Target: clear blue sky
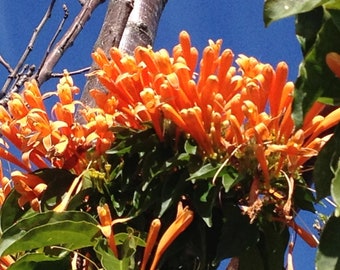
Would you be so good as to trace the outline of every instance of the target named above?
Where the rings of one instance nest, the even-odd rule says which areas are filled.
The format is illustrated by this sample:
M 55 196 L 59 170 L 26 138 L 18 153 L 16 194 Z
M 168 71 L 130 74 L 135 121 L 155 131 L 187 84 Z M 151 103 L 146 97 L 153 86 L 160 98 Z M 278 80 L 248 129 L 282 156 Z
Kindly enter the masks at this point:
M 289 78 L 294 81 L 298 72 L 298 66 L 301 60 L 300 49 L 295 36 L 293 18 L 275 22 L 266 29 L 262 20 L 263 6 L 263 1 L 255 0 L 216 0 L 212 1 L 202 0 L 169 0 L 162 17 L 159 27 L 156 41 L 154 45 L 155 49 L 165 48 L 169 50 L 178 42 L 178 35 L 181 30 L 186 30 L 191 34 L 193 44 L 201 51 L 207 43 L 208 38 L 215 40 L 220 38 L 224 39 L 223 48 L 231 48 L 236 56 L 240 53 L 255 57 L 264 62 L 269 63 L 274 66 L 280 61 L 286 61 L 290 68 Z M 28 0 L 22 1 L 0 0 L 0 53 L 13 67 L 27 45 L 33 30 L 38 24 L 50 1 L 42 0 Z M 55 71 L 60 72 L 65 68 L 72 70 L 82 68 L 91 64 L 90 53 L 102 21 L 107 3 L 103 3 L 96 11 L 73 46 L 65 55 Z M 76 0 L 57 1 L 51 18 L 46 25 L 36 43 L 28 62 L 38 65 L 42 55 L 56 27 L 62 16 L 62 4 L 66 3 L 69 8 L 70 16 L 67 25 L 71 23 L 73 17 L 81 7 Z M 313 269 L 314 251 L 309 250 L 303 242 L 297 241 L 294 260 L 296 270 L 306 270 Z M 300 214 L 311 231 L 314 217 L 303 214 Z M 0 66 L 0 86 L 5 81 L 7 74 L 4 68 Z M 55 82 L 48 82 L 42 86 L 46 91 L 55 88 Z M 82 87 L 85 81 L 83 76 L 79 76 L 75 80 L 77 86 Z

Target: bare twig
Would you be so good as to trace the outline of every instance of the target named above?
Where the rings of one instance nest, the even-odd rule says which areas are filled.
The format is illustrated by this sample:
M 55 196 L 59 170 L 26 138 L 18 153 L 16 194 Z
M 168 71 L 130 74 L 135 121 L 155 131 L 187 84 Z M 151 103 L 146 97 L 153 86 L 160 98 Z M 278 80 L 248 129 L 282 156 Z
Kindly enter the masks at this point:
M 0 54 L 0 64 L 4 66 L 10 74 L 11 73 L 13 72 L 13 70 L 10 65 L 6 60 L 5 62 L 5 60 Z
M 81 5 L 82 7 L 86 2 L 86 0 L 78 0 L 78 1 Z
M 46 51 L 45 55 L 37 71 L 37 74 L 39 74 L 41 70 L 41 69 L 44 64 L 49 53 L 51 49 L 51 48 L 55 42 L 63 27 L 69 15 L 69 11 L 65 3 L 63 6 L 64 14 L 63 18 L 60 23 L 56 31 L 47 48 Z
M 31 65 L 25 64 L 20 72 L 18 72 L 16 79 L 14 82 L 14 86 L 11 89 L 9 93 L 16 92 L 18 92 L 20 87 L 23 85 L 26 80 L 32 76 L 35 70 L 35 65 Z
M 79 13 L 74 20 L 72 24 L 61 39 L 53 48 L 47 57 L 37 77 L 38 84 L 41 84 L 47 80 L 51 76 L 52 70 L 64 53 L 73 43 L 75 39 L 78 35 L 86 23 L 89 19 L 92 13 L 98 5 L 104 2 L 106 0 L 88 0 L 84 5 Z
M 14 79 L 17 75 L 18 71 L 20 70 L 23 65 L 29 54 L 32 50 L 39 33 L 46 22 L 51 15 L 52 11 L 54 5 L 56 0 L 52 0 L 45 14 L 39 24 L 35 29 L 30 40 L 28 45 L 26 49 L 19 60 L 16 66 L 10 74 L 7 79 L 1 91 L 0 92 L 0 100 L 9 91 L 11 83 L 13 82 L 13 77 Z
M 70 75 L 76 75 L 87 72 L 92 68 L 90 67 L 86 67 L 78 70 L 73 71 L 69 71 L 68 73 Z M 51 73 L 51 77 L 54 78 L 60 78 L 64 76 L 64 73 Z

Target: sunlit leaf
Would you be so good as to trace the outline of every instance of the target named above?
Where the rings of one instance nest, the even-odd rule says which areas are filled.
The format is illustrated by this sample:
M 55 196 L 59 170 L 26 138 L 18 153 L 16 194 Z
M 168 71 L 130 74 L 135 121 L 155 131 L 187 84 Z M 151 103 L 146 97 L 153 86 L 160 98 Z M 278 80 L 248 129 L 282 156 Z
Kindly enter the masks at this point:
M 39 213 L 24 219 L 22 219 L 4 231 L 0 241 L 0 256 L 53 245 L 62 245 L 70 249 L 76 249 L 93 245 L 96 236 L 100 235 L 100 231 L 97 225 L 97 221 L 88 214 L 83 212 L 75 211 L 71 211 L 59 213 L 48 211 L 50 212 Z
M 271 22 L 297 14 L 309 11 L 329 1 L 330 0 L 301 0 L 297 1 L 293 0 L 266 0 L 264 7 L 264 21 L 266 25 L 269 25 Z
M 324 270 L 340 270 L 340 251 L 339 253 L 340 247 L 340 217 L 331 216 L 327 222 L 324 228 L 320 238 L 320 243 L 317 251 L 316 260 L 316 268 Z

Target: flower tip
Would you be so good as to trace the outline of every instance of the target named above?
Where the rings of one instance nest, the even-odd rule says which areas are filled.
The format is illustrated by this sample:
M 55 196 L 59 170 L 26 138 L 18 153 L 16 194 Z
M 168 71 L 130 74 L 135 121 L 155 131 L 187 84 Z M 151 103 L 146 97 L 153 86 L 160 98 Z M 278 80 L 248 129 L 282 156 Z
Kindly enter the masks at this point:
M 326 59 L 325 59 L 327 64 L 330 69 L 336 76 L 340 78 L 340 54 L 339 54 L 335 52 L 331 52 L 326 55 Z

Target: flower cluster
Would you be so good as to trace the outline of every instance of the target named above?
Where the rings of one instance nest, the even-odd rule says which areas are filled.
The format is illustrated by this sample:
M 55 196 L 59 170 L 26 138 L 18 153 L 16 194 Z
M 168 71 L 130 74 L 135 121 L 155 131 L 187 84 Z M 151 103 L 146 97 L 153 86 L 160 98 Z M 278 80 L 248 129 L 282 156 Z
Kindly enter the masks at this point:
M 340 121 L 340 109 L 336 109 L 326 116 L 320 115 L 325 106 L 317 101 L 305 117 L 302 127 L 296 127 L 292 117 L 292 104 L 294 92 L 294 83 L 287 82 L 288 68 L 286 63 L 280 62 L 275 69 L 271 65 L 262 63 L 254 58 L 241 55 L 235 60 L 239 68 L 232 66 L 234 56 L 231 50 L 227 49 L 220 53 L 222 41 L 209 41 L 209 45 L 204 49 L 202 58 L 199 64 L 199 74 L 195 73 L 199 53 L 191 44 L 189 35 L 183 31 L 179 36 L 180 44 L 174 47 L 172 58 L 165 49 L 155 52 L 150 48 L 138 47 L 135 51 L 135 57 L 124 55 L 116 48 L 110 49 L 110 61 L 99 48 L 92 56 L 101 69 L 94 72 L 108 91 L 104 93 L 94 88 L 91 92 L 99 107 L 109 114 L 115 113 L 120 116 L 115 118 L 118 123 L 135 128 L 141 128 L 145 122 L 152 122 L 153 128 L 162 141 L 169 121 L 176 126 L 177 130 L 193 138 L 199 147 L 203 156 L 219 161 L 226 160 L 240 172 L 253 176 L 254 184 L 248 204 L 251 205 L 257 200 L 259 189 L 266 193 L 270 192 L 272 181 L 279 178 L 286 179 L 288 201 L 283 208 L 284 216 L 290 216 L 291 197 L 294 189 L 294 179 L 299 175 L 301 167 L 307 160 L 316 155 L 331 135 L 323 135 L 325 131 Z
M 134 56 L 125 55 L 116 48 L 111 48 L 109 57 L 99 48 L 93 54 L 93 58 L 100 68 L 88 76 L 96 76 L 107 91 L 92 89 L 90 93 L 98 106 L 91 109 L 72 97 L 80 90 L 73 85 L 73 81 L 66 70 L 55 91 L 42 95 L 35 80 L 26 83 L 22 94 L 13 93 L 6 107 L 0 106 L 0 131 L 4 138 L 0 138 L 0 157 L 13 163 L 26 172 L 17 171 L 11 172 L 11 180 L 4 176 L 0 162 L 0 204 L 1 206 L 13 185 L 19 195 L 18 202 L 22 209 L 28 202 L 33 210 L 41 210 L 42 198 L 50 186 L 32 170 L 52 167 L 72 171 L 72 183 L 64 182 L 63 197 L 53 208 L 55 214 L 65 211 L 73 195 L 80 193 L 83 179 L 87 178 L 89 186 L 100 193 L 99 197 L 109 195 L 95 207 L 87 205 L 82 210 L 91 212 L 96 208 L 95 216 L 99 219 L 98 227 L 107 240 L 108 247 L 117 259 L 122 251 L 117 246 L 113 225 L 127 222 L 135 216 L 129 216 L 125 218 L 113 217 L 113 207 L 105 202 L 116 199 L 111 192 L 123 193 L 128 185 L 137 186 L 125 173 L 118 172 L 124 164 L 125 155 L 130 145 L 124 150 L 123 156 L 118 156 L 119 165 L 110 172 L 112 165 L 107 163 L 106 155 L 116 140 L 114 127 L 121 126 L 136 130 L 146 130 L 157 134 L 153 137 L 158 145 L 170 139 L 179 148 L 173 153 L 172 160 L 181 154 L 184 137 L 197 146 L 198 164 L 203 166 L 210 162 L 219 168 L 209 184 L 216 185 L 216 179 L 224 167 L 230 166 L 241 176 L 245 176 L 247 183 L 239 183 L 245 194 L 236 200 L 238 205 L 253 223 L 266 204 L 274 205 L 269 221 L 279 221 L 292 228 L 312 246 L 317 246 L 315 239 L 296 224 L 293 218 L 293 195 L 305 164 L 310 158 L 317 155 L 322 147 L 332 137 L 326 131 L 340 122 L 340 109 L 333 109 L 328 115 L 324 111 L 325 105 L 315 102 L 307 114 L 301 127 L 297 127 L 292 119 L 294 88 L 294 83 L 287 82 L 288 68 L 286 63 L 280 62 L 276 68 L 260 62 L 254 58 L 241 55 L 235 60 L 232 50 L 227 49 L 221 52 L 222 41 L 210 42 L 204 50 L 199 65 L 199 73 L 195 73 L 199 57 L 197 49 L 192 47 L 189 35 L 183 31 L 179 35 L 180 42 L 173 50 L 172 57 L 165 49 L 155 52 L 151 48 L 137 47 Z M 141 269 L 151 265 L 151 269 L 156 269 L 161 257 L 175 238 L 194 222 L 194 211 L 178 202 L 177 216 L 156 244 L 161 224 L 160 218 L 153 219 L 145 246 Z M 149 158 L 146 152 L 139 155 L 135 174 L 140 178 L 149 178 L 142 165 L 144 157 Z M 338 62 L 340 56 L 332 54 L 326 59 L 329 66 L 339 75 Z M 60 99 L 48 114 L 44 99 L 55 95 Z M 90 170 L 99 175 L 105 174 L 105 180 L 96 186 Z M 9 146 L 15 146 L 22 154 L 22 161 L 9 151 Z M 84 120 L 80 123 L 76 119 L 76 111 L 79 107 Z M 86 204 L 92 195 L 87 194 L 78 201 Z M 2 257 L 0 263 L 11 265 L 10 258 Z M 278 180 L 285 194 L 275 191 Z M 187 168 L 181 179 L 187 178 L 191 171 Z M 176 162 L 170 173 L 180 171 Z M 126 198 L 129 202 L 113 202 L 131 205 L 129 194 Z M 190 191 L 186 193 L 189 202 L 192 198 Z M 147 185 L 154 179 L 143 179 Z M 157 169 L 167 167 L 157 163 Z M 111 181 L 116 177 L 122 177 L 117 181 Z M 148 259 L 154 253 L 153 261 Z M 234 61 L 238 67 L 233 66 Z
M 111 145 L 114 139 L 114 134 L 107 128 L 112 125 L 113 118 L 104 114 L 104 112 L 98 109 L 87 109 L 84 114 L 86 121 L 83 125 L 75 121 L 76 105 L 82 106 L 81 102 L 74 100 L 72 96 L 80 90 L 73 85 L 73 81 L 66 70 L 57 87 L 57 91 L 47 93 L 42 95 L 35 80 L 26 83 L 22 95 L 13 93 L 8 103 L 8 110 L 0 105 L 0 131 L 7 139 L 12 144 L 22 153 L 22 162 L 13 155 L 7 151 L 5 143 L 1 143 L 0 156 L 14 163 L 27 171 L 31 171 L 32 165 L 34 165 L 38 168 L 45 168 L 52 164 L 55 168 L 73 169 L 76 173 L 80 173 L 87 166 L 88 162 L 85 152 L 89 149 L 95 148 L 97 156 L 103 154 Z M 52 116 L 46 111 L 44 100 L 52 95 L 57 95 L 59 100 L 52 108 Z

